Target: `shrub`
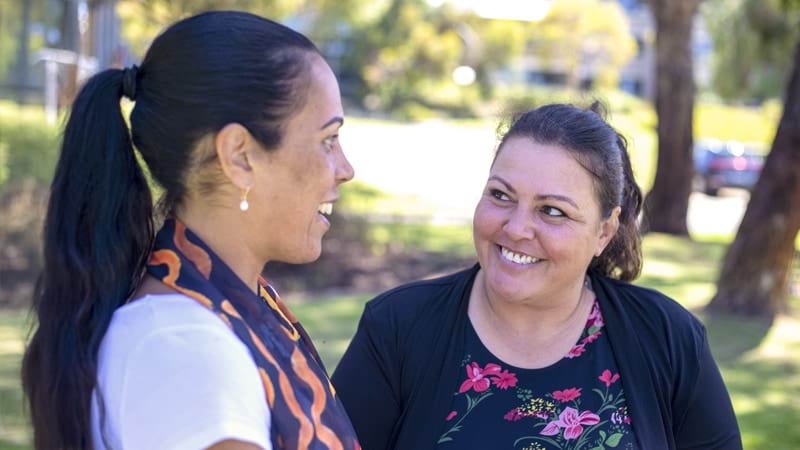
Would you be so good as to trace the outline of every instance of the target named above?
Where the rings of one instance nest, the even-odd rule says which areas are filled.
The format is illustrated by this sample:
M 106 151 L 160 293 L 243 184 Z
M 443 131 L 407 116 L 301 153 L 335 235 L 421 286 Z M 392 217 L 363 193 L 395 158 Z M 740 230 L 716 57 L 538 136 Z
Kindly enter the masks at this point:
M 37 184 L 46 185 L 50 182 L 58 156 L 58 126 L 47 124 L 43 110 L 39 107 L 27 106 L 21 106 L 8 102 L 0 102 L 0 191 L 5 190 L 8 185 L 20 183 L 26 180 L 33 180 Z

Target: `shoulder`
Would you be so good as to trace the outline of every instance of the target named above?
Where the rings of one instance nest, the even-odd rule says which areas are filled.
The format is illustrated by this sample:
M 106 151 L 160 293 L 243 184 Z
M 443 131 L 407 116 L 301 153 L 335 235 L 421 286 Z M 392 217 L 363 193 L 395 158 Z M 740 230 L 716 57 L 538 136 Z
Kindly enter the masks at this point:
M 458 304 L 465 290 L 470 288 L 475 275 L 479 269 L 477 265 L 470 268 L 444 276 L 430 279 L 417 281 L 401 285 L 383 293 L 368 302 L 365 308 L 365 314 L 377 318 L 412 319 L 422 314 L 428 314 L 437 312 L 445 313 Z
M 213 439 L 227 433 L 263 442 L 266 437 L 263 430 L 268 429 L 269 413 L 257 368 L 247 348 L 219 317 L 190 298 L 180 295 L 160 295 L 145 297 L 122 307 L 115 313 L 99 352 L 98 384 L 109 426 L 124 447 L 145 448 L 174 448 L 166 442 L 187 444 L 198 439 Z M 195 431 L 199 429 L 207 430 L 200 437 Z
M 122 306 L 115 311 L 105 338 L 121 335 L 121 337 L 141 337 L 180 329 L 191 328 L 227 329 L 226 325 L 208 309 L 187 296 L 179 294 L 171 294 L 167 295 L 148 295 Z
M 149 295 L 121 307 L 114 314 L 102 345 L 113 347 L 127 354 L 136 354 L 143 347 L 154 346 L 156 351 L 173 351 L 185 346 L 192 349 L 205 348 L 213 352 L 219 349 L 232 350 L 236 353 L 248 352 L 247 348 L 215 313 L 188 297 L 180 294 Z
M 622 313 L 649 323 L 657 322 L 689 329 L 697 328 L 702 329 L 703 325 L 693 314 L 677 301 L 657 290 L 606 277 L 593 277 L 594 281 L 599 284 L 610 301 L 618 304 Z
M 701 321 L 677 301 L 656 290 L 605 277 L 593 277 L 604 318 L 610 328 L 615 328 L 614 332 L 627 338 L 621 341 L 628 345 L 633 340 L 638 341 L 643 347 L 663 356 L 675 367 L 698 357 L 706 345 L 706 330 Z
M 187 364 L 206 373 L 221 376 L 240 370 L 247 372 L 256 368 L 248 349 L 227 326 L 224 322 L 211 311 L 184 295 L 156 295 L 145 297 L 123 306 L 116 311 L 101 345 L 99 358 L 101 375 L 107 372 L 123 372 L 138 371 L 143 376 L 152 371 L 140 368 L 137 364 L 144 363 L 155 372 L 166 365 Z M 229 364 L 224 370 L 219 370 L 222 362 Z

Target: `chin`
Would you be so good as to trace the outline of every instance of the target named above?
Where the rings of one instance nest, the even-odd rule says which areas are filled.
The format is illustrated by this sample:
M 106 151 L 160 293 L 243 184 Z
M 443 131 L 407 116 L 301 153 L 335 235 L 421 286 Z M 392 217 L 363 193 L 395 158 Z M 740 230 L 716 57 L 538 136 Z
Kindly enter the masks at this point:
M 321 246 L 318 246 L 312 249 L 307 249 L 307 251 L 302 254 L 298 255 L 297 256 L 295 261 L 292 261 L 293 264 L 306 264 L 311 263 L 316 261 L 320 258 L 321 254 Z

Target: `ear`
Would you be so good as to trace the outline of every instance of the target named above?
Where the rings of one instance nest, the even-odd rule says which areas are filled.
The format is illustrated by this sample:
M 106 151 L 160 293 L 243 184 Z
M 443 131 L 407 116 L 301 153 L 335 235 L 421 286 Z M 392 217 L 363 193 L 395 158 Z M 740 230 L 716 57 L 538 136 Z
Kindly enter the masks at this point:
M 254 177 L 253 168 L 248 157 L 248 151 L 253 144 L 254 140 L 252 136 L 246 128 L 240 124 L 236 123 L 230 123 L 221 129 L 214 138 L 215 150 L 223 172 L 233 185 L 243 190 L 253 186 L 254 182 Z
M 594 254 L 596 256 L 600 256 L 606 247 L 615 235 L 619 227 L 619 216 L 621 212 L 621 208 L 617 205 L 611 212 L 608 218 L 602 220 L 600 226 L 598 244 Z

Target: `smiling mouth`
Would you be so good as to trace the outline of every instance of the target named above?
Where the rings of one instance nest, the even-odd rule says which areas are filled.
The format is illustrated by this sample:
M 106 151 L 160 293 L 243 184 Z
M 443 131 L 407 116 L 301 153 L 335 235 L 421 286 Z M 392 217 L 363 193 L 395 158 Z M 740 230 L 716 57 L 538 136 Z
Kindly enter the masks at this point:
M 318 213 L 322 215 L 327 217 L 331 215 L 333 210 L 333 203 L 331 202 L 324 202 L 326 203 L 321 203 L 318 207 Z
M 504 259 L 510 262 L 520 265 L 528 265 L 533 264 L 541 260 L 525 254 L 514 252 L 502 246 L 499 246 L 501 255 Z

